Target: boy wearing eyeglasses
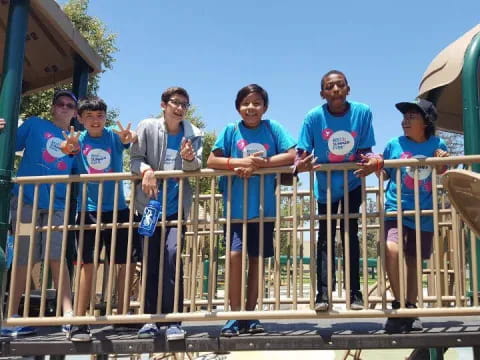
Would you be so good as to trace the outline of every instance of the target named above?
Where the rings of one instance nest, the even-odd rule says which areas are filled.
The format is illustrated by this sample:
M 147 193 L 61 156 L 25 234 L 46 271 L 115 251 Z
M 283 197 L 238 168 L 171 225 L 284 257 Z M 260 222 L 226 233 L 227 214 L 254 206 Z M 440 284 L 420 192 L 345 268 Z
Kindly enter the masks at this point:
M 76 166 L 74 158 L 66 155 L 61 151 L 60 146 L 63 140 L 63 131 L 67 132 L 72 118 L 76 115 L 77 103 L 77 98 L 71 91 L 61 90 L 54 94 L 51 110 L 52 121 L 38 117 L 31 117 L 25 120 L 17 130 L 16 143 L 16 151 L 23 151 L 23 156 L 17 172 L 17 177 L 34 176 L 69 175 Z M 62 251 L 62 231 L 51 231 L 49 254 L 45 254 L 47 232 L 36 232 L 33 247 L 33 263 L 38 263 L 47 256 L 55 285 L 59 289 L 59 281 L 61 272 L 63 272 L 63 279 L 62 294 L 57 294 L 61 299 L 64 316 L 71 316 L 72 312 L 71 290 L 69 273 L 65 264 L 63 268 L 59 267 Z M 23 203 L 21 207 L 21 223 L 32 223 L 35 187 L 38 186 L 37 226 L 48 226 L 49 208 L 51 188 L 49 182 L 40 184 L 27 184 L 23 186 Z M 16 265 L 15 279 L 11 283 L 9 299 L 12 303 L 13 312 L 10 316 L 19 317 L 18 313 L 21 296 L 25 290 L 30 241 L 30 235 L 19 235 L 14 249 L 18 254 Z M 53 206 L 52 226 L 61 226 L 64 222 L 64 212 L 66 200 L 66 185 L 58 182 L 55 186 Z M 36 329 L 30 326 L 3 327 L 0 333 L 4 336 L 28 335 L 36 332 Z M 19 185 L 15 184 L 12 193 L 11 206 L 12 228 L 15 233 L 19 191 Z M 63 325 L 62 330 L 69 336 L 71 325 Z
M 191 171 L 200 170 L 202 163 L 202 147 L 203 135 L 201 131 L 185 119 L 189 105 L 189 96 L 186 90 L 180 87 L 171 87 L 164 91 L 161 98 L 162 117 L 142 120 L 137 129 L 138 141 L 132 145 L 131 154 L 131 172 L 142 176 L 142 181 L 136 184 L 135 203 L 135 210 L 141 215 L 150 199 L 157 199 L 162 203 L 163 195 L 166 195 L 166 208 L 162 209 L 165 214 L 167 221 L 186 219 L 190 211 L 193 195 L 188 179 L 184 178 L 183 187 L 180 187 L 180 178 L 168 178 L 166 194 L 162 194 L 163 188 L 163 182 L 156 179 L 154 172 L 160 170 L 176 170 Z M 174 312 L 175 283 L 177 250 L 177 233 L 179 228 L 175 226 L 167 226 L 165 232 L 162 290 L 161 313 L 168 314 Z M 162 228 L 157 226 L 154 235 L 148 239 L 148 257 L 146 267 L 147 274 L 144 312 L 148 314 L 158 314 L 157 307 L 159 278 L 160 250 L 162 235 Z M 156 337 L 159 332 L 158 326 L 162 325 L 166 326 L 166 341 L 183 339 L 186 335 L 179 322 L 174 323 L 147 323 L 138 331 L 138 338 Z M 178 311 L 182 313 L 183 303 L 183 268 L 180 262 L 178 307 Z M 183 192 L 183 214 L 178 213 L 180 188 Z M 182 243 L 186 227 L 180 227 Z

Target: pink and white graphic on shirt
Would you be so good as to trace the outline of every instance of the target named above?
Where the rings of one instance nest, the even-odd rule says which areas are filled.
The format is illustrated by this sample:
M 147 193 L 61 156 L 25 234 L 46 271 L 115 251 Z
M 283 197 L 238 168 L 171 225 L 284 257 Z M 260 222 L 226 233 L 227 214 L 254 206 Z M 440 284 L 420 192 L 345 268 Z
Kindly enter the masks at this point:
M 430 166 L 418 166 L 418 182 L 420 190 L 431 192 L 432 188 L 431 175 L 432 170 Z M 408 166 L 405 169 L 405 174 L 402 180 L 403 183 L 408 189 L 413 190 L 415 185 L 414 184 L 415 168 Z M 411 158 L 424 159 L 427 157 L 423 155 L 414 155 L 410 152 L 405 152 L 401 154 L 400 159 L 406 159 Z
M 61 150 L 60 146 L 63 140 L 59 138 L 54 136 L 51 132 L 46 132 L 43 134 L 43 138 L 46 139 L 45 146 L 44 150 L 42 152 L 42 156 L 43 160 L 47 163 L 52 163 L 56 162 L 55 167 L 59 170 L 63 171 L 67 169 L 67 165 L 64 161 L 59 159 L 64 158 L 65 154 Z
M 104 173 L 112 171 L 111 166 L 111 152 L 112 152 L 111 148 L 107 148 L 106 150 L 98 148 L 93 148 L 87 144 L 83 149 L 83 154 L 85 155 L 88 166 L 88 172 L 92 174 L 95 173 Z
M 269 144 L 265 143 L 266 144 L 254 143 L 249 143 L 244 139 L 240 139 L 237 143 L 237 148 L 243 153 L 243 157 L 246 157 L 253 154 L 259 152 L 263 152 L 262 157 L 266 157 L 267 156 L 267 152 L 269 148 Z
M 345 130 L 334 131 L 329 128 L 327 128 L 322 131 L 322 138 L 327 141 L 328 151 L 328 156 L 329 162 L 335 163 L 355 160 L 355 154 L 353 151 L 355 143 L 355 139 L 357 136 L 357 132 L 353 131 L 350 132 Z

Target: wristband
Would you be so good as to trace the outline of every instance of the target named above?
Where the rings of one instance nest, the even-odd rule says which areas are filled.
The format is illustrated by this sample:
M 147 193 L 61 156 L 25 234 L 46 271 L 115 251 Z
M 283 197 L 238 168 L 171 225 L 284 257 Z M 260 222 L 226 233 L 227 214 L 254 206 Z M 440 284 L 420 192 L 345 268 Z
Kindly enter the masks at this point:
M 230 164 L 231 157 L 230 157 L 228 158 L 227 159 L 227 169 L 232 170 L 230 171 L 234 171 L 234 169 Z

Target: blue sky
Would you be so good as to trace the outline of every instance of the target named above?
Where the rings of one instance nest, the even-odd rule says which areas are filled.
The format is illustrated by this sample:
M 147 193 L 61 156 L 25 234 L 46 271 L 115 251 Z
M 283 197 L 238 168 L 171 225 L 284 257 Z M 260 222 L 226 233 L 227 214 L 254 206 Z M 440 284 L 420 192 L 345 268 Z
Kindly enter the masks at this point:
M 480 0 L 468 0 L 456 2 L 440 0 L 434 1 L 339 1 L 299 0 L 294 2 L 264 0 L 222 1 L 180 1 L 146 0 L 134 2 L 123 0 L 90 0 L 89 13 L 101 19 L 110 31 L 118 34 L 118 51 L 114 68 L 103 75 L 99 94 L 110 106 L 119 110 L 122 123 L 132 122 L 135 126 L 141 119 L 160 112 L 160 95 L 165 88 L 174 85 L 185 87 L 209 131 L 219 132 L 227 123 L 240 119 L 233 104 L 238 89 L 250 83 L 258 83 L 268 91 L 271 103 L 266 117 L 280 121 L 296 138 L 306 111 L 322 102 L 319 96 L 321 76 L 330 69 L 337 69 L 346 73 L 351 87 L 351 100 L 369 103 L 373 112 L 377 144 L 375 150 L 381 152 L 389 138 L 401 134 L 400 117 L 394 106 L 395 102 L 415 98 L 422 75 L 430 62 L 438 52 L 479 22 Z

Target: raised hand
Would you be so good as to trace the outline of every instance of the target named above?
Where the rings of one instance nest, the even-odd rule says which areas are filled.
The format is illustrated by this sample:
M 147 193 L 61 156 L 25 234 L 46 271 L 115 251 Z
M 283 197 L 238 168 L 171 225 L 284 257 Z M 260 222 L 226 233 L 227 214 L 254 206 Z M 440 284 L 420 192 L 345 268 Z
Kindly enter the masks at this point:
M 68 135 L 65 131 L 62 131 L 62 134 L 65 140 L 61 143 L 60 147 L 62 152 L 65 154 L 69 155 L 78 153 L 80 151 L 80 147 L 79 140 L 80 132 L 75 132 L 74 126 L 70 126 L 70 131 Z
M 191 140 L 183 138 L 182 141 L 181 145 L 180 154 L 183 160 L 189 161 L 193 161 L 195 157 L 195 152 L 193 148 Z
M 131 123 L 128 123 L 126 128 L 124 128 L 120 122 L 120 121 L 115 122 L 120 130 L 113 129 L 114 133 L 116 133 L 119 137 L 122 144 L 127 144 L 136 142 L 137 138 L 137 136 L 135 132 L 131 130 L 130 131 Z

